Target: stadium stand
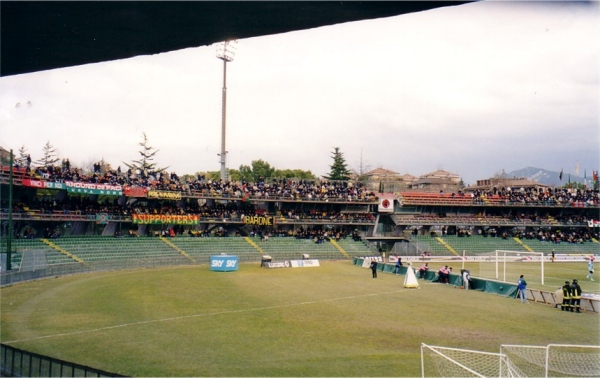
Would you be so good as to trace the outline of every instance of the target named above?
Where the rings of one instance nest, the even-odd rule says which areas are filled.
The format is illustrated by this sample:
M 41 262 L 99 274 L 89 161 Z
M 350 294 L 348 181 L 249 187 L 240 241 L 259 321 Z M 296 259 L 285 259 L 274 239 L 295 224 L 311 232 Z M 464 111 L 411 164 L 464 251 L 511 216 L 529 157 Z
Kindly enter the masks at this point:
M 372 192 L 366 185 L 351 181 L 305 180 L 260 178 L 257 182 L 209 180 L 202 176 L 183 179 L 174 173 L 158 172 L 125 172 L 95 163 L 93 172 L 85 172 L 64 162 L 59 166 L 13 168 L 13 200 L 11 208 L 5 195 L 1 198 L 0 219 L 3 223 L 1 246 L 3 274 L 8 265 L 7 256 L 9 212 L 12 223 L 10 271 L 37 269 L 41 266 L 56 267 L 116 268 L 149 264 L 205 264 L 212 255 L 225 253 L 237 255 L 241 261 L 260 261 L 263 254 L 278 259 L 299 259 L 306 255 L 318 259 L 340 259 L 384 253 L 404 253 L 409 256 L 424 253 L 445 257 L 503 250 L 585 255 L 598 254 L 600 222 L 597 181 L 593 189 L 550 188 L 544 187 L 483 190 L 465 188 L 454 193 L 437 193 L 414 190 L 395 193 Z M 1 193 L 8 193 L 10 168 L 4 165 L 0 169 Z M 393 206 L 387 210 L 380 209 L 379 197 L 393 199 Z M 397 249 L 395 243 L 402 243 L 403 248 Z

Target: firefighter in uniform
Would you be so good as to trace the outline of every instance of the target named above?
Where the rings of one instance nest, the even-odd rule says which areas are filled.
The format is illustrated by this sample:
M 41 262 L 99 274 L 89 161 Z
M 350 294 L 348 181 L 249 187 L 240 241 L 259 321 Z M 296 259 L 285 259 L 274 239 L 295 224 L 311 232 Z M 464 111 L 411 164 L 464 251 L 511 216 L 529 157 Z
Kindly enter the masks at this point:
M 570 307 L 571 293 L 571 286 L 569 281 L 565 281 L 565 283 L 562 287 L 562 292 L 563 298 L 561 307 L 561 311 L 569 311 Z
M 580 313 L 580 302 L 582 290 L 578 283 L 577 279 L 573 279 L 572 281 L 571 288 L 571 302 L 570 311 Z

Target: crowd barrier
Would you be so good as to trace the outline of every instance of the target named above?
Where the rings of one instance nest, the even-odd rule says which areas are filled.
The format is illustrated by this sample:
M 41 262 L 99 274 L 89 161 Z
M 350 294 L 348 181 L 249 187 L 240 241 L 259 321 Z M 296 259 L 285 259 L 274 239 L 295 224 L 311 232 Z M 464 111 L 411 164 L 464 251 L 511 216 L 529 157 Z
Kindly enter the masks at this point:
M 1 376 L 19 377 L 123 377 L 123 375 L 107 372 L 97 369 L 61 360 L 18 349 L 4 344 L 0 344 L 0 372 Z
M 476 290 L 484 292 L 503 296 L 511 298 L 517 298 L 518 289 L 516 284 L 509 283 L 474 277 L 471 276 L 469 283 L 469 290 Z M 535 289 L 527 289 L 526 296 L 528 300 L 537 303 L 547 304 L 558 308 L 562 302 L 562 296 L 554 292 Z M 582 295 L 580 306 L 582 310 L 596 313 L 600 313 L 600 297 L 595 297 Z M 450 272 L 448 284 L 461 287 L 463 283 L 461 276 Z M 383 263 L 379 259 L 378 270 L 389 273 L 393 273 L 396 265 Z M 434 282 L 438 282 L 439 277 L 436 271 L 426 271 L 423 280 Z M 353 264 L 359 266 L 363 266 L 365 257 L 353 257 Z M 408 267 L 403 265 L 400 269 L 400 274 L 406 275 Z

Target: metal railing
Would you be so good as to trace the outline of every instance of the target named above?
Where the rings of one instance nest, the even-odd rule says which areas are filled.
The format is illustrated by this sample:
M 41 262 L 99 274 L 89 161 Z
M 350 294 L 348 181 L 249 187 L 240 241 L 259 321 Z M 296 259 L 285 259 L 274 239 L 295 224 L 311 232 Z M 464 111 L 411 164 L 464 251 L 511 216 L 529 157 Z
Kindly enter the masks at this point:
M 0 374 L 3 376 L 26 377 L 123 377 L 123 375 L 108 372 L 78 364 L 57 359 L 18 349 L 4 344 L 0 344 Z

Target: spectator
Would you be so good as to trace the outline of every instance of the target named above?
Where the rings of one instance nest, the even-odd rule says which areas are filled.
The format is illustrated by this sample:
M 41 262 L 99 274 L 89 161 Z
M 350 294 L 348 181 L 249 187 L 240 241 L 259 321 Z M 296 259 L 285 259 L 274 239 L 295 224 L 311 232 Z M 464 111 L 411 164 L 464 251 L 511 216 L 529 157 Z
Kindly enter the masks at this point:
M 439 282 L 443 284 L 448 284 L 449 282 L 449 274 L 450 272 L 447 265 L 446 265 L 442 267 L 441 267 L 438 272 L 439 278 Z
M 528 304 L 526 290 L 527 284 L 525 280 L 523 275 L 520 275 L 520 277 L 518 281 L 518 294 L 522 304 L 523 303 Z
M 400 267 L 404 266 L 403 265 L 401 259 L 401 257 L 397 257 L 397 260 L 395 266 L 394 274 L 396 275 L 400 274 Z
M 370 263 L 370 267 L 372 271 L 372 278 L 377 278 L 377 270 L 378 264 L 376 260 L 374 259 L 372 259 Z
M 424 279 L 425 275 L 425 273 L 429 270 L 428 263 L 424 263 L 419 269 L 419 278 Z

